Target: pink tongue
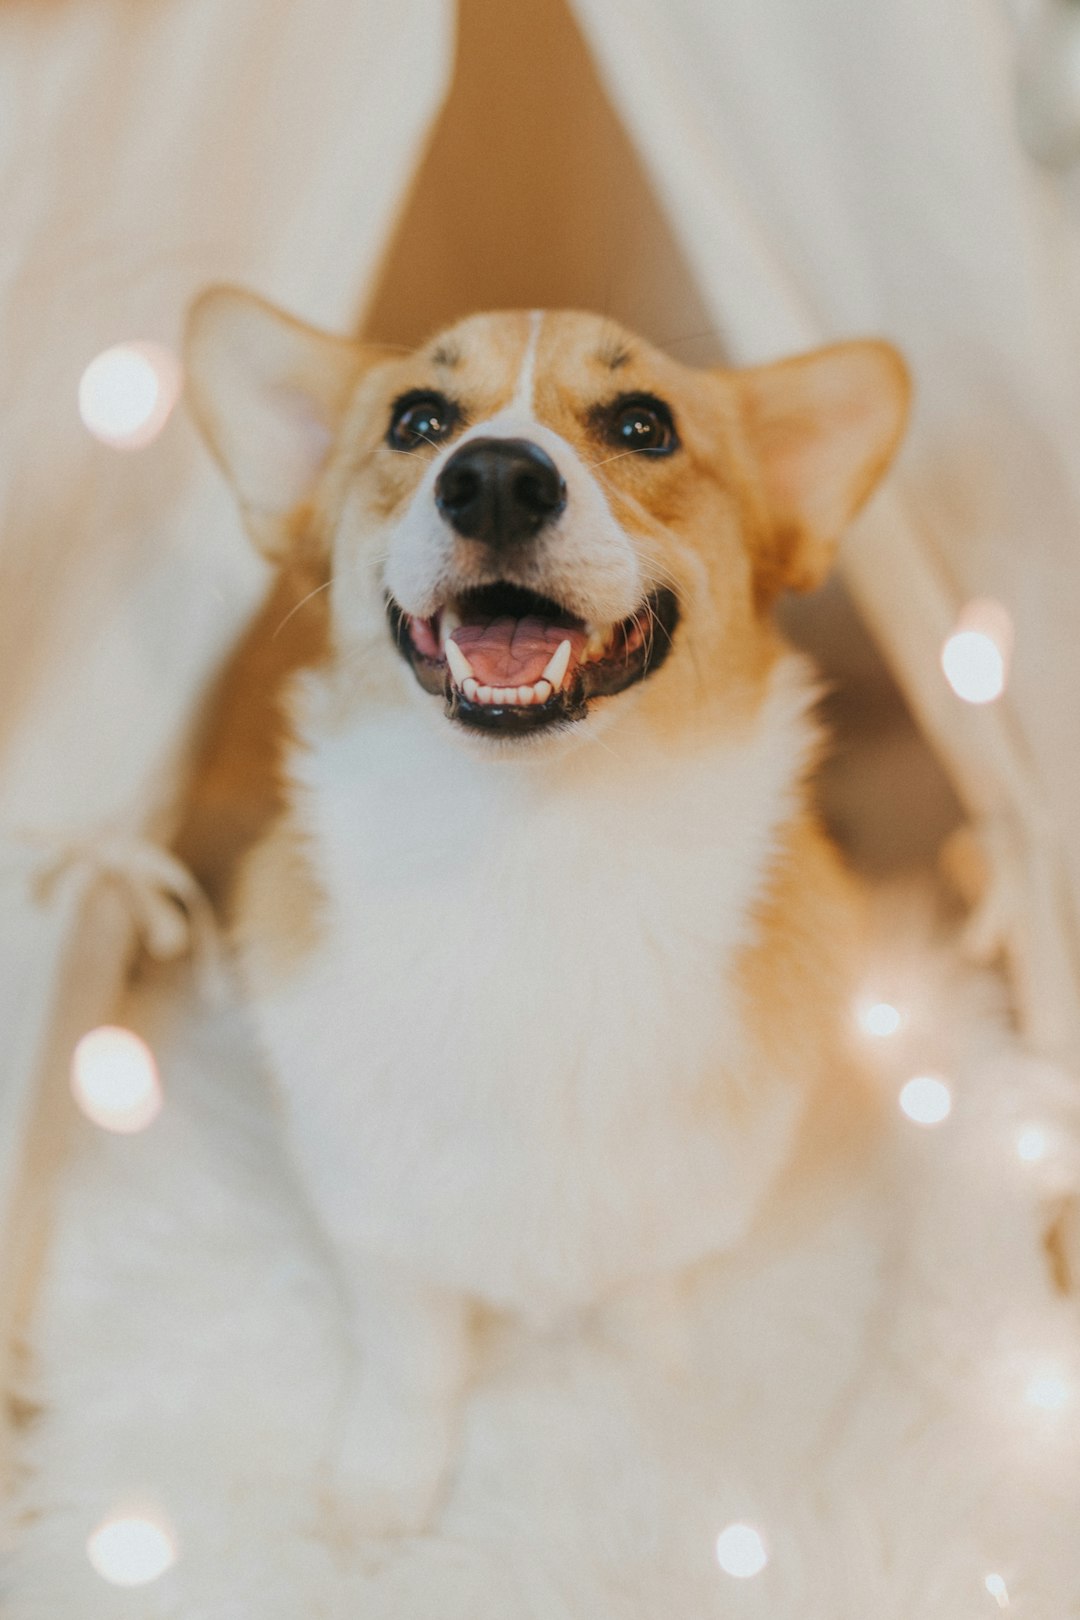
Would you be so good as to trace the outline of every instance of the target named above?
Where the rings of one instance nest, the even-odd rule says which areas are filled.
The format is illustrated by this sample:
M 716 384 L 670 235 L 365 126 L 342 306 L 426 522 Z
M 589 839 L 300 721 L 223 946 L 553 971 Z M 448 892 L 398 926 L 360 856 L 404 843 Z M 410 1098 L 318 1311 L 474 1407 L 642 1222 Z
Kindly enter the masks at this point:
M 517 618 L 507 616 L 493 619 L 485 623 L 463 624 L 453 632 L 453 639 L 466 655 L 480 685 L 507 686 L 532 685 L 541 678 L 544 668 L 562 641 L 569 639 L 572 645 L 571 670 L 577 661 L 586 638 L 584 628 L 560 626 L 536 616 Z

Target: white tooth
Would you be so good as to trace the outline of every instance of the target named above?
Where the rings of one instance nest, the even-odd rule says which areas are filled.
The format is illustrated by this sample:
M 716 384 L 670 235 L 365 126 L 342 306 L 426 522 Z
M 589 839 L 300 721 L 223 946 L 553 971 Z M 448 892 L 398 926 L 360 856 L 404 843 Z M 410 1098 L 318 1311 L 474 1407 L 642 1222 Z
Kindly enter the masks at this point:
M 572 642 L 568 639 L 564 639 L 560 644 L 543 671 L 542 678 L 550 681 L 553 688 L 558 690 L 567 671 L 572 650 Z
M 443 609 L 440 621 L 440 641 L 444 648 L 448 642 L 453 632 L 460 627 L 461 621 L 459 617 L 452 607 L 448 606 Z
M 493 697 L 496 704 L 503 705 L 511 702 L 516 695 L 513 690 L 505 688 L 493 689 Z
M 467 657 L 459 646 L 451 639 L 446 639 L 443 650 L 453 678 L 460 688 L 468 678 L 472 677 L 474 673 Z
M 542 678 L 533 686 L 534 697 L 534 701 L 541 703 L 546 702 L 551 695 L 553 689 L 550 683 L 546 680 Z
M 520 705 L 528 705 L 532 703 L 534 698 L 534 690 L 532 686 L 521 685 L 517 691 L 517 699 Z
M 491 686 L 487 685 L 482 685 L 477 688 L 475 696 L 477 701 L 487 704 L 493 702 L 493 694 Z
M 478 690 L 478 681 L 472 676 L 464 680 L 461 688 L 464 696 L 471 701 L 475 701 Z

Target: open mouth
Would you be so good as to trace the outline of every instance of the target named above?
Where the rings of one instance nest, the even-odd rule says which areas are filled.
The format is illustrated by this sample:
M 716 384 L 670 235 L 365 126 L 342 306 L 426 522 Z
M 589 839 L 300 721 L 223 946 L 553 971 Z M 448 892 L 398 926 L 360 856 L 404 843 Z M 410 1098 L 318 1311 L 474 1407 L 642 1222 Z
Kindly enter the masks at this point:
M 432 617 L 423 619 L 409 615 L 390 597 L 387 612 L 396 643 L 424 691 L 444 697 L 448 718 L 477 730 L 509 738 L 585 718 L 591 699 L 615 695 L 654 672 L 667 656 L 678 618 L 677 599 L 669 589 L 653 591 L 633 614 L 614 624 L 599 627 L 580 619 L 552 600 L 515 585 L 500 582 L 451 597 Z

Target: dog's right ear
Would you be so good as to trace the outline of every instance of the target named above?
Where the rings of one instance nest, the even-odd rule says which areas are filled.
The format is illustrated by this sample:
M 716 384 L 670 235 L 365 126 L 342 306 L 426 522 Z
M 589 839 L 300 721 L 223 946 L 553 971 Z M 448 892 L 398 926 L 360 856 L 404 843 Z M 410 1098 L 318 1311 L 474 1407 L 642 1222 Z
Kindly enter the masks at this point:
M 215 287 L 202 294 L 189 312 L 185 344 L 189 402 L 206 439 L 235 492 L 248 530 L 258 548 L 274 561 L 286 554 L 297 513 L 310 498 L 333 444 L 336 431 L 362 373 L 382 355 L 309 327 L 248 292 L 232 287 Z

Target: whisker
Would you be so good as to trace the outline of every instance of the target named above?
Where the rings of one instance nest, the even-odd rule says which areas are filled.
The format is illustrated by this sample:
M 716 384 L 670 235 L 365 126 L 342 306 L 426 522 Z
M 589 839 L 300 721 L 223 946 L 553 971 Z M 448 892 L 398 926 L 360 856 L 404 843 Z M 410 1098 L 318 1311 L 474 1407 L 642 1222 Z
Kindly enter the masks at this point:
M 626 456 L 640 454 L 638 450 L 631 448 L 600 460 L 592 462 L 587 462 L 585 465 L 593 469 L 607 465 L 616 460 L 621 459 Z
M 351 464 L 353 473 L 357 474 L 363 471 L 366 467 L 375 447 L 366 446 L 358 451 Z M 426 435 L 418 433 L 415 437 L 437 451 L 443 447 L 436 441 L 432 440 Z
M 659 556 L 652 552 L 635 537 L 634 545 L 639 557 L 647 563 L 657 583 L 663 583 L 670 587 L 676 595 L 680 594 L 680 582 L 678 578 L 668 565 Z
M 648 616 L 648 625 L 646 636 L 645 667 L 648 668 L 652 661 L 654 647 L 655 643 L 656 617 L 650 601 L 646 598 L 646 609 Z
M 600 746 L 622 765 L 624 762 L 624 757 L 608 744 L 602 736 L 593 731 L 586 734 L 585 741 Z
M 641 547 L 637 546 L 638 555 L 648 564 L 657 583 L 667 584 L 678 596 L 680 587 L 678 578 L 666 564 L 659 557 L 650 554 Z
M 653 553 L 635 537 L 634 544 L 638 553 L 650 566 L 658 582 L 663 583 L 670 587 L 677 596 L 680 592 L 680 587 L 678 579 L 663 560 Z M 634 450 L 620 453 L 621 454 L 635 454 Z M 600 466 L 606 464 L 602 462 L 593 465 Z M 613 457 L 608 460 L 618 459 L 618 457 Z
M 331 587 L 332 579 L 327 579 L 299 600 L 284 617 L 273 632 L 271 639 L 275 639 L 294 616 L 304 606 L 316 596 Z

